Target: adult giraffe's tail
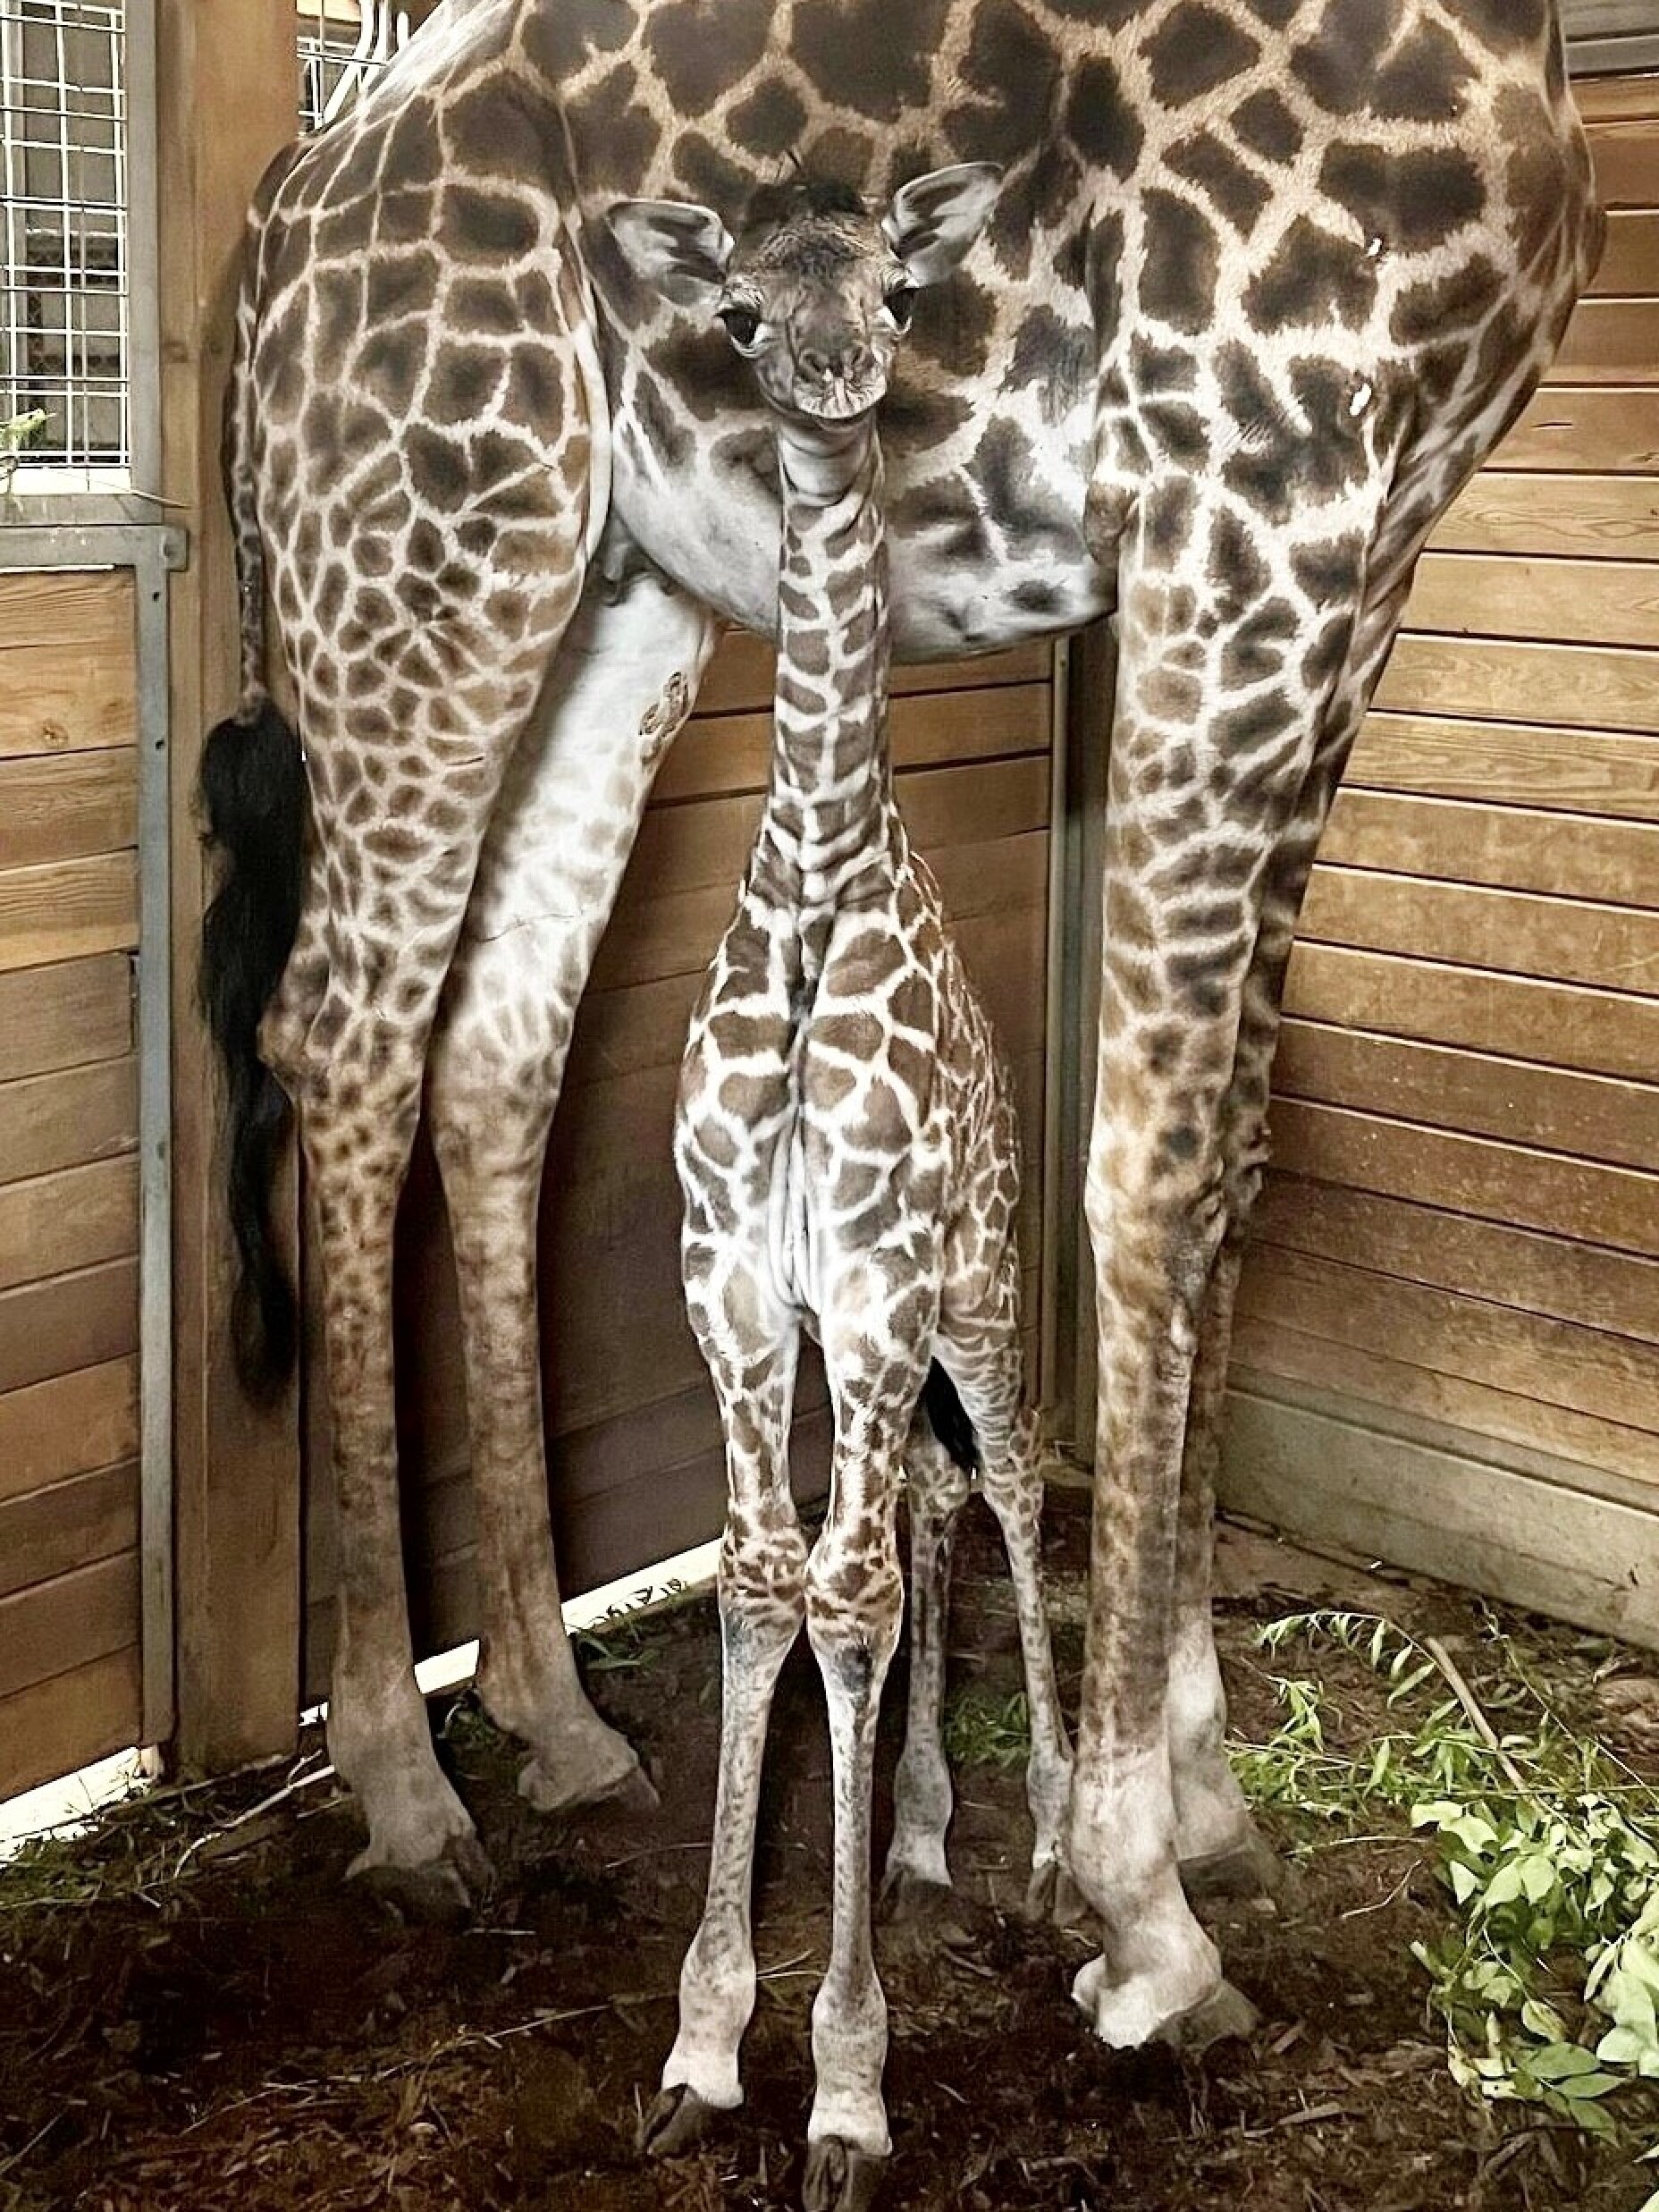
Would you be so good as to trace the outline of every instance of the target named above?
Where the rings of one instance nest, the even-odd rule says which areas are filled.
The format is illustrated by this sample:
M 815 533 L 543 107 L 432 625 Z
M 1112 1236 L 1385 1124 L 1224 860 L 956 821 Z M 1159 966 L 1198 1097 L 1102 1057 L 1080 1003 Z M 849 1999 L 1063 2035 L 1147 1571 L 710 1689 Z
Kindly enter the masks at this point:
M 228 1203 L 240 1266 L 232 1310 L 232 1347 L 240 1375 L 252 1396 L 267 1398 L 278 1393 L 292 1371 L 297 1347 L 297 1301 L 273 1231 L 269 1191 L 290 1110 L 286 1094 L 257 1053 L 259 1019 L 282 975 L 298 932 L 303 875 L 307 790 L 301 744 L 265 688 L 264 629 L 265 561 L 255 503 L 251 359 L 261 208 L 257 208 L 238 313 L 235 355 L 225 404 L 222 463 L 233 528 L 241 645 L 241 690 L 236 713 L 210 730 L 202 755 L 199 791 L 206 842 L 218 857 L 217 889 L 204 917 L 199 977 L 201 1008 L 223 1065 L 228 1131 Z

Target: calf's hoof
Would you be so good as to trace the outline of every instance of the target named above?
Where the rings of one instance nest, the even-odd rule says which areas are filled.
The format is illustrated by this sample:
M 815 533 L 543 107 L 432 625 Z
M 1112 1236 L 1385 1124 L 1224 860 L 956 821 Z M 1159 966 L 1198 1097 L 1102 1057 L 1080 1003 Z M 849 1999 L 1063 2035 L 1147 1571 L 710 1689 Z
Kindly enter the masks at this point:
M 804 2212 L 864 2212 L 877 2201 L 888 2164 L 887 2158 L 872 2156 L 831 2136 L 809 2145 L 803 2193 Z
M 706 2137 L 720 2116 L 720 2108 L 707 2103 L 686 2084 L 660 2090 L 644 2111 L 637 2132 L 637 2148 L 643 2155 L 657 2158 L 675 2157 L 689 2150 Z
M 367 1852 L 359 1854 L 348 1870 L 348 1879 L 398 1921 L 409 1925 L 454 1929 L 468 1923 L 494 1885 L 493 1868 L 476 1835 L 469 1829 L 451 1837 L 438 1856 L 417 1864 L 401 1864 L 372 1859 Z

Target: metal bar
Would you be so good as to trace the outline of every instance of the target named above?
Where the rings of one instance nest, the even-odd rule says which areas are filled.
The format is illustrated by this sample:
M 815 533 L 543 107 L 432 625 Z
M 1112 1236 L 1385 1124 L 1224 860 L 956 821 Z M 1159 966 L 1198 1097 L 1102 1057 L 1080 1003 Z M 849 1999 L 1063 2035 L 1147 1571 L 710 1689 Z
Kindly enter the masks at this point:
M 173 1441 L 171 806 L 169 747 L 168 574 L 184 564 L 184 533 L 171 529 L 147 531 L 135 570 L 137 594 L 139 905 L 139 1010 L 140 1263 L 140 1558 L 143 1743 L 165 1742 L 174 1721 L 174 1619 Z
M 1066 1198 L 1062 1102 L 1064 1043 L 1071 908 L 1065 857 L 1067 847 L 1071 738 L 1069 718 L 1072 644 L 1064 637 L 1054 646 L 1052 671 L 1043 1112 L 1041 1239 L 1039 1313 L 1039 1393 L 1040 1404 L 1053 1414 L 1058 1412 L 1059 1346 L 1065 1324 L 1060 1307 L 1059 1235 Z
M 0 525 L 0 570 L 68 570 L 118 567 L 140 567 L 154 542 L 164 540 L 183 546 L 183 532 L 152 522 L 32 522 Z
M 155 0 L 126 0 L 125 31 L 127 222 L 127 342 L 124 363 L 128 384 L 130 471 L 131 481 L 140 494 L 159 496 L 161 490 L 160 348 Z

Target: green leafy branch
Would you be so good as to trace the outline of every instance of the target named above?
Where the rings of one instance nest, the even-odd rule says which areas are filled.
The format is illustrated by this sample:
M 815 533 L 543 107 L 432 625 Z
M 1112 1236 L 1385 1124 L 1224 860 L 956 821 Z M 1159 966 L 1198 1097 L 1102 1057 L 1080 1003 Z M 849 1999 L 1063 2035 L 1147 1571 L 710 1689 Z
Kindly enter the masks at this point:
M 1491 1639 L 1503 1671 L 1478 1702 L 1444 1647 L 1374 1615 L 1325 1611 L 1288 1616 L 1259 1632 L 1262 1648 L 1278 1654 L 1293 1642 L 1344 1651 L 1386 1684 L 1385 1710 L 1402 1717 L 1358 1759 L 1330 1748 L 1335 1707 L 1320 1684 L 1285 1676 L 1274 1683 L 1286 1717 L 1267 1743 L 1234 1752 L 1240 1778 L 1256 1802 L 1328 1823 L 1352 1823 L 1376 1807 L 1401 1815 L 1434 1846 L 1436 1869 L 1456 1906 L 1456 1922 L 1443 1937 L 1413 1946 L 1446 2029 L 1450 2071 L 1468 2090 L 1489 2101 L 1520 2100 L 1597 2136 L 1622 2139 L 1639 2111 L 1650 2126 L 1659 2071 L 1659 1792 L 1560 1719 L 1505 1636 Z M 1642 2210 L 1659 2212 L 1659 2193 Z

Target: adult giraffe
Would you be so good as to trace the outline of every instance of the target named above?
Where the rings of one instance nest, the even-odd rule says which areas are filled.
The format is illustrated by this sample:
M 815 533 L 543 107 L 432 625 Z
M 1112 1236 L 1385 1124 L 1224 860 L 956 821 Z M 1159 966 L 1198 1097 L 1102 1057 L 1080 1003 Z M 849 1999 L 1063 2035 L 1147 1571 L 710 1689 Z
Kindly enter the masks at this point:
M 357 109 L 272 173 L 251 231 L 228 443 L 248 619 L 242 709 L 212 739 L 205 783 L 232 870 L 207 958 L 208 1000 L 238 1075 L 236 1217 L 268 1328 L 283 1324 L 257 1200 L 275 1096 L 251 1059 L 260 1009 L 264 1057 L 296 1104 L 316 1222 L 341 1521 L 341 1608 L 330 1743 L 369 1822 L 363 1865 L 417 1892 L 463 1889 L 478 1867 L 469 1820 L 438 1770 L 413 1676 L 398 1542 L 390 1324 L 392 1223 L 425 1078 L 458 1252 L 480 1515 L 484 1701 L 532 1747 L 526 1789 L 549 1805 L 629 1785 L 633 1756 L 585 1705 L 559 1628 L 540 1424 L 535 1304 L 535 1200 L 573 1014 L 660 756 L 694 698 L 719 612 L 762 630 L 773 621 L 778 533 L 772 440 L 724 336 L 630 275 L 602 217 L 619 197 L 705 200 L 730 211 L 795 153 L 873 197 L 950 162 L 995 161 L 1007 180 L 962 279 L 922 299 L 886 416 L 896 650 L 911 658 L 992 647 L 1117 607 L 1120 663 L 1110 769 L 1098 1107 L 1086 1179 L 1102 1340 L 1092 1593 L 1067 1863 L 1104 1929 L 1074 1994 L 1109 2043 L 1210 2035 L 1239 2014 L 1183 1888 L 1253 1871 L 1261 1855 L 1226 1764 L 1207 1589 L 1218 1419 L 1241 1242 L 1262 1173 L 1268 1071 L 1291 932 L 1330 797 L 1395 629 L 1424 535 L 1529 394 L 1596 256 L 1600 231 L 1548 0 L 451 0 Z M 307 764 L 312 837 L 296 894 L 297 749 L 262 682 L 262 554 Z

